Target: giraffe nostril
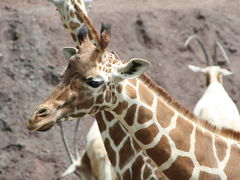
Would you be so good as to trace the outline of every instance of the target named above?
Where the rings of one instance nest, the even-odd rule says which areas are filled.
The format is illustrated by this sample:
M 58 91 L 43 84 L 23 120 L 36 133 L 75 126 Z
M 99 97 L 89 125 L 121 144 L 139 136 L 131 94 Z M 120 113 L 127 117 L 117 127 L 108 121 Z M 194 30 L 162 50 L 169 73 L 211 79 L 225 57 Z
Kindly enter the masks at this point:
M 47 115 L 48 113 L 46 108 L 42 108 L 44 109 L 40 109 L 37 114 L 37 115 L 42 117 Z

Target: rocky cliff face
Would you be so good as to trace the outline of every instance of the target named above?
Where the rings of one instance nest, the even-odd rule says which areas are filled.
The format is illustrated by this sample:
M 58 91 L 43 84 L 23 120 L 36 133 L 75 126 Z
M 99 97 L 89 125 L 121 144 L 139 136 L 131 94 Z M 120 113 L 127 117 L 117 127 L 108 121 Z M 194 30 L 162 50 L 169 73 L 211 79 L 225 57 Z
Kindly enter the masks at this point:
M 62 47 L 73 45 L 70 37 L 62 27 L 58 13 L 49 1 L 24 0 L 20 1 L 14 0 L 1 0 L 0 5 L 0 179 L 32 179 L 36 180 L 49 179 L 57 179 L 61 173 L 70 164 L 62 144 L 58 126 L 45 133 L 38 132 L 30 133 L 26 128 L 26 124 L 35 106 L 45 99 L 50 92 L 59 81 L 58 73 L 67 65 L 61 51 Z M 215 40 L 220 41 L 224 46 L 231 60 L 230 69 L 234 72 L 233 76 L 225 78 L 224 83 L 227 90 L 240 109 L 240 60 L 240 22 L 239 18 L 240 12 L 240 2 L 236 0 L 229 1 L 221 0 L 195 2 L 190 0 L 178 2 L 167 0 L 160 1 L 154 0 L 150 1 L 136 0 L 129 1 L 125 0 L 112 1 L 108 0 L 96 0 L 89 15 L 99 29 L 101 22 L 107 22 L 112 24 L 112 34 L 111 49 L 116 51 L 122 59 L 129 59 L 135 57 L 145 58 L 152 62 L 152 67 L 149 73 L 152 78 L 175 98 L 190 109 L 192 109 L 205 90 L 205 78 L 193 73 L 187 69 L 187 64 L 205 65 L 204 57 L 199 48 L 194 45 L 191 51 L 185 49 L 183 43 L 189 35 L 196 34 L 203 39 L 207 47 L 211 48 Z M 85 135 L 92 121 L 91 117 L 82 120 L 79 132 L 79 149 L 83 150 L 85 142 Z M 75 122 L 71 122 L 66 125 L 66 134 L 72 139 L 71 132 Z M 65 179 L 78 179 L 73 174 Z

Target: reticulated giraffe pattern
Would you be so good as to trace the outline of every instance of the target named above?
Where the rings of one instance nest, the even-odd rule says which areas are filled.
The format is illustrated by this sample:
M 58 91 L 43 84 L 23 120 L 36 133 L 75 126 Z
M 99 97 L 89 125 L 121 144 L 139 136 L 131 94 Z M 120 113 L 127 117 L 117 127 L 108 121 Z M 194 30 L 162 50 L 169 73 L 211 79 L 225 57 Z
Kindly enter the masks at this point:
M 122 180 L 129 179 L 168 179 L 158 168 L 154 162 L 147 156 L 145 154 L 141 149 L 135 142 L 128 134 L 122 125 L 114 118 L 112 114 L 107 111 L 102 111 L 96 115 L 96 119 L 98 123 L 105 146 L 108 153 L 109 158 L 114 168 L 118 175 L 119 179 L 124 179 Z
M 156 89 L 149 89 L 148 86 L 153 86 L 145 76 L 136 80 L 126 81 L 122 87 L 119 96 L 125 95 L 123 99 L 119 101 L 117 106 L 111 111 L 115 117 L 118 117 L 122 123 L 139 144 L 145 151 L 155 162 L 159 167 L 170 179 L 174 179 L 178 178 L 183 179 L 201 179 L 205 177 L 213 178 L 216 177 L 224 179 L 228 177 L 237 177 L 240 175 L 237 170 L 240 166 L 238 161 L 239 153 L 239 144 L 232 139 L 214 134 L 214 127 L 210 126 L 205 122 L 198 122 L 192 114 L 182 109 L 179 105 L 172 101 L 164 91 L 158 88 L 163 95 L 159 96 L 159 92 L 155 93 Z M 225 130 L 228 132 L 220 131 L 215 133 L 223 133 L 232 135 L 237 132 Z M 118 105 L 122 107 L 123 107 L 120 115 Z M 232 167 L 233 163 L 236 166 Z M 236 176 L 231 175 L 232 173 Z

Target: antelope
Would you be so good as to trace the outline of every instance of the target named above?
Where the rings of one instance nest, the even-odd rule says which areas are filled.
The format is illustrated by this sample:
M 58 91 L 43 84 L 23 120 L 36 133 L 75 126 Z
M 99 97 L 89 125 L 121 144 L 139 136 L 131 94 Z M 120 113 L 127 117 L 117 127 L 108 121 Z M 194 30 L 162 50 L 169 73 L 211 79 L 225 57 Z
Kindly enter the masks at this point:
M 223 86 L 222 77 L 227 76 L 233 74 L 232 72 L 226 69 L 220 67 L 220 65 L 225 64 L 230 62 L 228 57 L 224 49 L 220 43 L 216 41 L 214 45 L 214 52 L 213 57 L 209 55 L 202 42 L 197 36 L 193 35 L 188 38 L 185 43 L 185 47 L 188 47 L 190 42 L 193 40 L 196 40 L 202 49 L 208 66 L 203 68 L 198 66 L 190 65 L 187 67 L 194 72 L 201 73 L 205 74 L 206 78 L 206 82 L 207 88 L 205 92 L 197 103 L 194 109 L 194 114 L 200 118 L 207 120 L 210 124 L 215 125 L 218 129 L 225 128 L 229 128 L 238 131 L 240 130 L 240 119 L 239 112 L 236 106 L 226 91 Z M 222 53 L 225 60 L 221 62 L 217 62 L 217 48 L 219 48 Z

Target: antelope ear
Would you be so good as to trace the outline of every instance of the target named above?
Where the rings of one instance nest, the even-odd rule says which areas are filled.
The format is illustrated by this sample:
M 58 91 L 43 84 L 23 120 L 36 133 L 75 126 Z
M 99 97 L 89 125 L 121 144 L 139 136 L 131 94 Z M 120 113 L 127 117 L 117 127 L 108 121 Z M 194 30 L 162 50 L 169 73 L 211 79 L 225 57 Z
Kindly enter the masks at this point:
M 194 72 L 200 72 L 205 73 L 205 72 L 204 68 L 203 68 L 196 66 L 192 65 L 188 65 L 188 68 Z
M 78 49 L 74 47 L 64 47 L 62 51 L 63 51 L 63 53 L 64 57 L 68 60 L 74 55 L 78 52 Z
M 234 73 L 226 69 L 222 69 L 221 68 L 220 73 L 224 76 L 232 75 Z
M 135 58 L 129 61 L 129 62 L 122 65 L 116 67 L 115 76 L 121 79 L 132 79 L 137 77 L 141 75 L 146 71 L 147 71 L 150 66 L 151 66 L 150 62 L 147 61 L 142 59 Z

